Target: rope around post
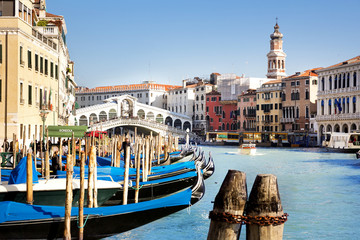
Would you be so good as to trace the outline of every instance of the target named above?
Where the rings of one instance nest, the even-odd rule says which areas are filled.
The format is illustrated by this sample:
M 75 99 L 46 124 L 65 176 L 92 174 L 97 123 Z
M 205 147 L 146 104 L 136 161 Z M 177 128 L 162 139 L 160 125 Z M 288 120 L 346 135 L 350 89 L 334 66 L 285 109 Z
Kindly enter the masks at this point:
M 233 224 L 254 224 L 258 225 L 263 226 L 275 225 L 274 226 L 283 224 L 287 221 L 289 214 L 285 213 L 281 216 L 275 217 L 277 216 L 252 216 L 234 215 L 226 212 L 220 213 L 216 213 L 212 211 L 210 211 L 209 216 L 210 219 L 217 221 L 225 222 Z

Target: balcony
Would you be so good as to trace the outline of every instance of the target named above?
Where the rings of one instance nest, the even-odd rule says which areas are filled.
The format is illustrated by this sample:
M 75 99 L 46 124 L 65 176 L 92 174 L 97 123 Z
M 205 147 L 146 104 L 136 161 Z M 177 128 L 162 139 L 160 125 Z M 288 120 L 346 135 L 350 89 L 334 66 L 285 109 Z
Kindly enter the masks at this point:
M 325 96 L 331 94 L 335 94 L 350 93 L 358 91 L 360 91 L 360 86 L 355 86 L 357 87 L 342 88 L 338 89 L 326 90 L 322 91 L 318 91 L 317 95 L 320 96 Z
M 36 38 L 49 46 L 55 50 L 57 50 L 57 44 L 48 38 L 49 37 L 56 37 L 58 33 L 58 31 L 57 27 L 53 27 L 57 29 L 52 30 L 48 29 L 49 30 L 43 30 L 46 28 L 50 28 L 48 27 L 43 27 L 35 26 L 32 31 L 32 35 Z M 54 32 L 54 34 L 48 34 L 46 33 L 51 33 L 53 30 Z M 57 34 L 55 34 L 56 31 Z
M 47 37 L 57 37 L 59 34 L 59 30 L 57 26 L 35 26 L 34 29 L 43 35 Z
M 346 113 L 344 114 L 325 115 L 317 115 L 315 119 L 317 120 L 315 121 L 331 121 L 348 120 L 356 120 L 360 119 L 360 113 Z
M 291 123 L 295 122 L 295 119 L 293 118 L 281 118 L 280 121 L 282 123 Z

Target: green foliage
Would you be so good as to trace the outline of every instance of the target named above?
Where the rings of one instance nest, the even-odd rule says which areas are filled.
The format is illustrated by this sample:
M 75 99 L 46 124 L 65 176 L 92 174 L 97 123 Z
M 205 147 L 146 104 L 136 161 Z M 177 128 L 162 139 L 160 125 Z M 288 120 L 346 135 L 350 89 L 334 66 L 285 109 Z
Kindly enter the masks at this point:
M 37 22 L 37 26 L 47 26 L 48 22 L 49 21 L 43 20 L 41 20 Z

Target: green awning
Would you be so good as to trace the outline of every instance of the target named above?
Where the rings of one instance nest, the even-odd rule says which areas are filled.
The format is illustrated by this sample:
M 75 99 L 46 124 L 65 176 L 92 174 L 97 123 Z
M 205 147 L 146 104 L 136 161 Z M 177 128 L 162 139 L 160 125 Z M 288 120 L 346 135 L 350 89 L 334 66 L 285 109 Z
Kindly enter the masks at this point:
M 48 136 L 51 137 L 72 137 L 73 132 L 74 133 L 74 137 L 79 138 L 85 137 L 84 136 L 87 130 L 87 126 L 48 126 Z

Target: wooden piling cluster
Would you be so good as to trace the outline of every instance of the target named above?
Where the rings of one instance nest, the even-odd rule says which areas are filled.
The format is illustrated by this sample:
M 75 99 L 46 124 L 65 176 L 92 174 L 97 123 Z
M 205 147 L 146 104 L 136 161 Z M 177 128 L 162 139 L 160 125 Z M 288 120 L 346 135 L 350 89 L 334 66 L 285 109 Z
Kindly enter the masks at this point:
M 160 164 L 163 157 L 166 159 L 171 151 L 177 150 L 178 146 L 178 138 L 170 135 L 166 137 L 159 135 L 155 136 L 151 133 L 149 136 L 137 135 L 137 129 L 135 129 L 135 134 L 130 137 L 129 134 L 125 135 L 118 135 L 111 138 L 103 136 L 96 140 L 94 136 L 85 139 L 85 145 L 79 140 L 78 147 L 74 136 L 67 141 L 68 150 L 67 155 L 67 161 L 65 166 L 66 174 L 66 191 L 65 210 L 64 233 L 64 239 L 71 239 L 71 211 L 73 199 L 72 185 L 73 177 L 73 168 L 76 164 L 77 148 L 79 154 L 80 178 L 79 219 L 78 217 L 79 239 L 83 239 L 84 233 L 84 223 L 83 208 L 85 204 L 90 208 L 97 208 L 97 188 L 96 184 L 97 176 L 97 165 L 96 156 L 107 156 L 111 154 L 111 166 L 120 167 L 121 152 L 124 151 L 124 166 L 125 168 L 123 186 L 123 205 L 127 204 L 128 200 L 128 190 L 130 187 L 135 189 L 135 202 L 139 202 L 140 181 L 147 181 L 154 163 Z M 32 204 L 34 200 L 32 188 L 33 184 L 33 164 L 32 160 L 36 162 L 37 152 L 40 151 L 41 169 L 42 176 L 46 179 L 50 179 L 50 147 L 48 143 L 48 137 L 40 134 L 40 150 L 36 146 L 35 134 L 33 137 L 33 149 L 32 153 L 26 149 L 24 141 L 22 148 L 22 154 L 27 153 L 27 203 Z M 14 133 L 13 140 L 14 168 L 16 165 L 16 154 L 20 154 L 16 136 Z M 59 143 L 59 160 L 60 170 L 63 170 L 62 161 L 63 152 L 63 138 L 58 138 Z M 129 170 L 130 166 L 136 168 L 136 181 L 130 183 L 129 176 Z M 85 196 L 85 162 L 88 158 L 87 196 Z M 126 144 L 126 138 L 131 139 L 132 145 Z M 43 142 L 45 142 L 45 151 L 43 151 Z M 134 159 L 131 161 L 131 154 L 134 154 Z M 97 147 L 94 145 L 97 140 Z M 23 134 L 25 140 L 25 131 Z
M 211 221 L 208 234 L 208 240 L 226 239 L 239 239 L 241 232 L 241 225 L 246 223 L 246 240 L 279 240 L 283 238 L 284 223 L 286 222 L 288 215 L 283 213 L 283 209 L 281 203 L 276 176 L 271 174 L 261 174 L 257 175 L 248 200 L 247 199 L 246 174 L 242 172 L 234 170 L 229 170 L 215 199 L 213 211 L 210 212 L 209 217 Z

